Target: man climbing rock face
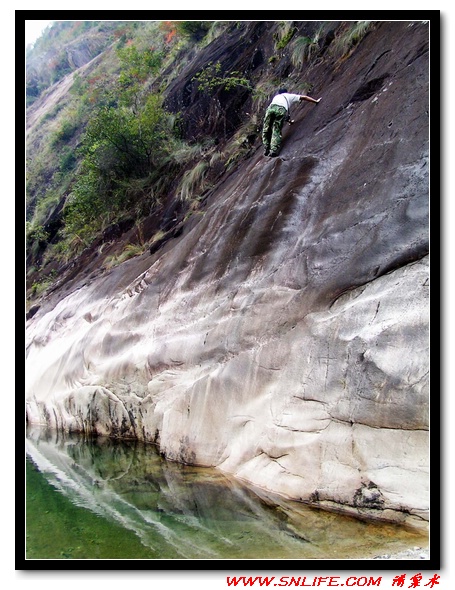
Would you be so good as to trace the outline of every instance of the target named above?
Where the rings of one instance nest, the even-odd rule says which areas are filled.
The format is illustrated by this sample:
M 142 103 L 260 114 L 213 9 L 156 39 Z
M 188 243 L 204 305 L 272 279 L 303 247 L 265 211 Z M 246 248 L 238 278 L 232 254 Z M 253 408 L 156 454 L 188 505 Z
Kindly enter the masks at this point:
M 264 147 L 264 156 L 276 157 L 281 146 L 281 142 L 282 138 L 281 134 L 283 125 L 286 120 L 290 121 L 290 106 L 295 103 L 303 101 L 311 102 L 316 104 L 320 102 L 321 98 L 315 99 L 309 96 L 289 93 L 286 88 L 281 88 L 274 97 L 265 114 L 262 132 L 262 140 Z

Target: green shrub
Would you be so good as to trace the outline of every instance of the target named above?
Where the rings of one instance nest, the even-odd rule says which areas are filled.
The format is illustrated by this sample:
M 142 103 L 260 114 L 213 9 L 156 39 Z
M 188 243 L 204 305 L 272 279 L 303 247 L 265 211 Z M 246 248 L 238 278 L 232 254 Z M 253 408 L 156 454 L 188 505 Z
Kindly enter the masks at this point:
M 60 172 L 65 173 L 69 172 L 75 168 L 77 161 L 76 157 L 75 152 L 71 147 L 65 146 L 62 151 L 60 155 L 59 168 Z
M 36 242 L 41 243 L 46 243 L 49 237 L 48 233 L 42 225 L 34 225 L 27 221 L 26 226 L 26 238 L 28 243 Z
M 211 91 L 217 88 L 222 87 L 228 91 L 236 87 L 244 87 L 251 90 L 252 86 L 249 80 L 241 76 L 239 72 L 235 71 L 223 74 L 221 70 L 221 66 L 220 62 L 215 63 L 209 62 L 205 68 L 196 74 L 193 78 L 198 84 L 199 89 L 203 91 Z
M 294 35 L 297 31 L 297 28 L 293 26 L 292 21 L 281 21 L 277 32 L 274 36 L 275 42 L 275 48 L 278 50 L 284 49 L 289 43 Z
M 211 27 L 212 23 L 208 21 L 175 21 L 174 23 L 178 33 L 182 36 L 190 39 L 197 42 L 201 41 L 205 36 Z
M 52 280 L 50 279 L 42 279 L 42 280 L 34 282 L 31 288 L 31 293 L 32 297 L 38 297 L 45 292 L 48 287 L 52 284 Z
M 80 235 L 88 236 L 101 227 L 104 222 L 132 205 L 135 195 L 135 191 L 128 191 L 128 187 L 138 179 L 146 179 L 167 162 L 167 158 L 172 151 L 174 119 L 161 106 L 161 97 L 154 95 L 149 95 L 142 107 L 135 112 L 125 106 L 113 107 L 100 107 L 89 123 L 82 144 L 83 160 L 70 196 L 65 207 L 65 222 L 69 230 Z

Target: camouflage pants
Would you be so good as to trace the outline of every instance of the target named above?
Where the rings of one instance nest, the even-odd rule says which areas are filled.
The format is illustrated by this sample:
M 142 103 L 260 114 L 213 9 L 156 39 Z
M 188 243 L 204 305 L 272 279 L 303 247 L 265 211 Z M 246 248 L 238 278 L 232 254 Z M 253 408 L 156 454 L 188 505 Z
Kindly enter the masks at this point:
M 281 136 L 282 128 L 287 116 L 287 112 L 285 108 L 278 105 L 271 104 L 267 109 L 264 119 L 262 133 L 262 141 L 264 145 L 264 148 L 276 153 L 278 152 L 281 146 L 282 137 Z

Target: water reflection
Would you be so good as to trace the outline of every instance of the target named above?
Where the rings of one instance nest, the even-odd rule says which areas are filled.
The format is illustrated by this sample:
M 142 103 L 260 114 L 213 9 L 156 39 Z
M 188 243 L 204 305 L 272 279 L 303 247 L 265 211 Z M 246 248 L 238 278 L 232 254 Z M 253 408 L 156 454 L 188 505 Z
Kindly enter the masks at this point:
M 78 525 L 74 516 L 67 516 L 66 524 L 57 520 L 63 511 L 60 505 L 52 515 L 52 503 L 47 503 L 48 518 L 52 526 L 33 527 L 33 517 L 40 508 L 31 503 L 27 513 L 29 554 L 34 558 L 51 558 L 51 541 L 44 542 L 43 535 L 52 535 L 55 545 L 57 528 L 70 525 L 84 532 L 71 550 L 60 551 L 62 557 L 79 558 L 118 558 L 118 551 L 122 552 L 120 558 L 171 559 L 340 559 L 367 558 L 422 543 L 422 534 L 398 526 L 363 522 L 347 517 L 312 509 L 302 504 L 291 502 L 252 489 L 214 469 L 191 467 L 165 461 L 156 452 L 154 447 L 133 441 L 94 440 L 31 429 L 27 437 L 27 455 L 45 482 L 76 506 L 98 517 Z M 136 547 L 131 541 L 119 550 L 119 537 L 123 532 L 139 541 Z M 27 482 L 27 497 L 37 502 L 39 495 L 34 489 L 36 479 Z M 96 536 L 98 540 L 95 555 L 90 545 Z M 49 489 L 42 496 L 49 499 Z

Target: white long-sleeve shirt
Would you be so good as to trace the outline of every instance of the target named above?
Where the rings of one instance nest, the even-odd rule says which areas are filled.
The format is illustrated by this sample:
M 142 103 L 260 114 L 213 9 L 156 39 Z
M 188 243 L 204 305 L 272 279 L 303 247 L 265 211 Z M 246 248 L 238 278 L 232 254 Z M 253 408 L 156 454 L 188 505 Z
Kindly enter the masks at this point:
M 301 95 L 288 93 L 282 93 L 276 95 L 270 104 L 274 104 L 285 107 L 288 112 L 291 105 L 299 101 Z

